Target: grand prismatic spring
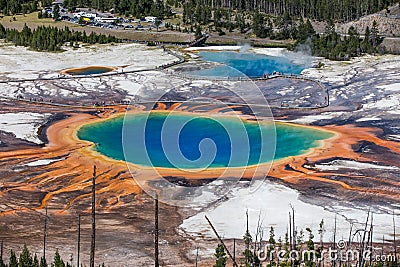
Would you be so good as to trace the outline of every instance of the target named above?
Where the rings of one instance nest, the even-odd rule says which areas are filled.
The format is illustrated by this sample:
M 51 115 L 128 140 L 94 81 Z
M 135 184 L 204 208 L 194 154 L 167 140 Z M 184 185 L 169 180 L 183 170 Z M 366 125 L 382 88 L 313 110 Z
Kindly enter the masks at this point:
M 78 138 L 93 142 L 97 151 L 113 159 L 124 160 L 138 165 L 168 168 L 176 167 L 189 169 L 211 167 L 240 167 L 268 162 L 274 159 L 280 159 L 305 153 L 308 149 L 318 146 L 318 141 L 333 137 L 332 133 L 305 127 L 282 123 L 260 123 L 243 120 L 237 117 L 224 117 L 218 116 L 212 117 L 193 114 L 171 114 L 164 112 L 150 112 L 152 113 L 129 114 L 125 117 L 121 116 L 101 122 L 85 125 L 78 132 Z M 144 145 L 139 144 L 143 135 Z M 173 139 L 178 136 L 175 146 Z M 197 160 L 206 156 L 206 160 Z M 182 158 L 177 151 L 182 152 Z M 276 152 L 274 156 L 275 146 L 276 139 Z M 202 142 L 206 140 L 211 142 Z

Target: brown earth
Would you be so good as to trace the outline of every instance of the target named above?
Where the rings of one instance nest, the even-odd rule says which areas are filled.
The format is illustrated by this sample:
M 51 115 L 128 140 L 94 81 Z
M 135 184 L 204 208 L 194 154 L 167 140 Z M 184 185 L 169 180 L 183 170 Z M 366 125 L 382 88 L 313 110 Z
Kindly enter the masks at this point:
M 22 243 L 26 243 L 40 255 L 43 233 L 44 207 L 49 207 L 48 247 L 51 254 L 57 247 L 67 259 L 72 254 L 76 256 L 77 215 L 82 214 L 82 261 L 87 263 L 88 257 L 90 222 L 90 195 L 93 166 L 97 166 L 96 190 L 97 224 L 97 262 L 105 262 L 114 266 L 152 266 L 153 240 L 153 200 L 138 187 L 131 175 L 149 180 L 156 179 L 147 171 L 138 169 L 132 174 L 125 163 L 108 159 L 90 150 L 92 144 L 77 139 L 75 133 L 79 125 L 108 118 L 126 110 L 124 106 L 119 106 L 97 109 L 71 109 L 14 102 L 2 102 L 2 111 L 15 112 L 28 109 L 38 112 L 48 112 L 66 114 L 68 118 L 52 123 L 47 130 L 48 144 L 43 147 L 31 145 L 9 147 L 0 152 L 0 173 L 1 181 L 0 200 L 0 238 L 5 241 L 6 249 L 12 248 L 20 250 Z M 339 157 L 365 162 L 378 162 L 397 165 L 396 157 L 387 157 L 387 155 L 398 155 L 400 151 L 400 143 L 382 140 L 376 137 L 380 130 L 369 128 L 361 128 L 350 125 L 340 126 L 333 125 L 318 128 L 338 133 L 335 137 L 324 142 L 323 146 L 312 150 L 307 154 L 275 162 L 269 174 L 269 178 L 279 180 L 305 193 L 312 193 L 315 188 L 323 187 L 325 191 L 334 191 L 337 197 L 350 199 L 354 197 L 393 201 L 399 201 L 399 183 L 395 181 L 386 181 L 367 174 L 362 176 L 332 172 L 321 172 L 309 167 L 318 162 Z M 196 241 L 178 234 L 177 228 L 192 211 L 179 209 L 170 205 L 160 204 L 160 220 L 161 260 L 167 266 L 187 266 L 194 263 L 194 257 L 190 252 L 196 249 Z M 353 149 L 359 142 L 368 142 L 389 152 L 373 159 Z M 212 172 L 203 172 L 199 175 L 185 176 L 186 180 L 212 178 L 219 174 L 217 169 Z M 31 167 L 24 165 L 39 159 L 61 159 L 48 165 Z M 163 172 L 164 175 L 179 177 L 179 172 Z M 215 247 L 215 241 L 203 241 L 211 247 Z M 253 175 L 252 167 L 243 176 L 245 177 Z M 205 259 L 200 266 L 209 266 L 209 259 Z M 378 187 L 380 183 L 391 183 L 390 187 L 386 186 Z M 187 109 L 176 104 L 172 108 Z M 159 105 L 160 110 L 168 106 Z M 195 108 L 191 107 L 192 112 L 196 112 Z M 357 183 L 362 178 L 363 184 Z

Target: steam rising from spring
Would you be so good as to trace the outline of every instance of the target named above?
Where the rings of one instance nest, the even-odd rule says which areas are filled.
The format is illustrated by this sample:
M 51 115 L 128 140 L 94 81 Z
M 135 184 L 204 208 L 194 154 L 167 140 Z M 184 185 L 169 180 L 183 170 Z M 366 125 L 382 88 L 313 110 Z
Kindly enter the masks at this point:
M 217 196 L 224 197 L 246 173 L 246 179 L 264 179 L 273 161 L 252 166 L 250 172 L 246 166 L 238 168 L 230 168 L 230 163 L 250 157 L 250 140 L 244 124 L 243 116 L 238 114 L 234 107 L 216 99 L 202 97 L 200 106 L 209 101 L 209 107 L 214 107 L 215 110 L 221 110 L 230 117 L 235 118 L 240 127 L 232 127 L 231 123 L 226 123 L 222 120 L 215 120 L 224 130 L 229 137 L 230 145 L 230 156 L 228 164 L 215 169 L 212 165 L 218 152 L 218 146 L 212 139 L 204 138 L 194 145 L 198 146 L 199 157 L 195 159 L 186 158 L 179 144 L 181 133 L 194 117 L 196 119 L 196 113 L 192 113 L 188 117 L 177 122 L 172 120 L 172 115 L 183 112 L 178 107 L 187 105 L 191 106 L 196 105 L 196 99 L 180 102 L 180 105 L 174 105 L 172 109 L 165 111 L 166 118 L 161 128 L 161 144 L 165 156 L 173 168 L 167 170 L 168 176 L 184 177 L 189 176 L 204 177 L 203 173 L 212 173 L 213 184 L 218 185 L 213 187 Z M 149 177 L 159 177 L 155 180 L 135 176 L 135 167 L 128 165 L 129 169 L 137 184 L 148 194 L 154 197 L 157 192 L 160 201 L 173 205 L 182 206 L 193 205 L 195 197 L 203 190 L 210 191 L 210 184 L 193 188 L 175 184 L 165 179 L 165 168 L 154 167 L 146 148 L 146 130 L 148 118 L 141 121 L 141 126 L 133 134 L 124 122 L 122 138 L 124 147 L 132 146 L 133 141 L 138 152 L 146 158 L 147 166 L 153 166 L 153 168 L 146 168 Z M 261 158 L 274 158 L 276 142 L 276 134 L 271 110 L 262 92 L 249 78 L 231 84 L 228 90 L 240 101 L 239 105 L 244 107 L 251 116 L 255 124 L 260 126 L 258 121 L 263 121 L 272 125 L 267 137 L 265 131 L 260 131 L 260 148 L 259 163 Z M 209 120 L 218 115 L 212 115 L 208 113 L 198 114 L 199 118 L 206 116 Z M 165 93 L 161 91 L 159 97 L 153 100 L 156 107 L 158 101 L 164 97 Z M 263 147 L 263 140 L 268 139 L 272 145 L 267 148 Z M 128 151 L 124 149 L 125 158 L 129 158 Z M 181 166 L 200 166 L 197 168 L 186 168 Z M 191 129 L 196 132 L 203 129 Z M 208 205 L 203 201 L 202 205 Z

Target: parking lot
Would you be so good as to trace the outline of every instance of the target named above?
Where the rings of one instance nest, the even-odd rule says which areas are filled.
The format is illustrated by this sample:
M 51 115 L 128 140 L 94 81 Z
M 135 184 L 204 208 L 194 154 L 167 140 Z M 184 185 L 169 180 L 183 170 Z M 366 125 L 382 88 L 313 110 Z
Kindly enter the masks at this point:
M 118 17 L 114 17 L 113 13 L 108 13 L 100 12 L 83 8 L 79 9 L 72 13 L 67 10 L 63 8 L 62 3 L 57 3 L 60 7 L 60 14 L 59 18 L 63 21 L 80 25 L 84 25 L 94 27 L 108 29 L 124 30 L 147 31 L 157 31 L 156 21 L 159 20 L 155 17 L 145 17 L 137 19 L 133 19 Z M 54 6 L 50 6 L 45 8 L 42 12 L 46 12 L 48 17 L 53 17 L 53 10 Z M 164 26 L 164 22 L 160 20 L 159 28 Z

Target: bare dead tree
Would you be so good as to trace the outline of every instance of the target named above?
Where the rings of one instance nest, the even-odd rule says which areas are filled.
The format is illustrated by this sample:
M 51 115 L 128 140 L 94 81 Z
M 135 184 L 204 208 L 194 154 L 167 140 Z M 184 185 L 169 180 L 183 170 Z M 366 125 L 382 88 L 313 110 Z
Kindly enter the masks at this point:
M 3 263 L 4 265 L 3 260 L 3 241 L 1 241 L 0 246 L 0 261 L 1 267 L 3 267 Z
M 233 259 L 235 262 L 236 258 L 236 240 L 234 237 L 233 242 Z
M 396 230 L 395 217 L 395 213 L 393 209 L 393 242 L 394 250 L 395 262 L 397 266 L 397 253 L 396 238 Z
M 96 181 L 96 167 L 95 165 L 93 170 L 92 185 L 92 194 L 91 213 L 92 220 L 91 239 L 90 258 L 90 267 L 94 267 L 95 265 L 95 239 L 96 231 L 95 212 L 95 193 L 96 187 L 95 189 Z
M 195 266 L 197 267 L 198 265 L 198 252 L 199 248 L 197 245 L 196 250 L 196 257 Z
M 217 237 L 220 242 L 223 246 L 228 255 L 232 261 L 234 267 L 238 267 L 238 266 L 234 258 L 230 252 L 220 236 L 211 222 L 207 216 L 205 216 L 205 218 L 211 227 L 214 233 Z
M 320 248 L 322 252 L 324 249 L 324 245 L 323 238 L 325 231 L 324 224 L 324 220 L 322 219 L 319 225 L 320 227 L 319 231 L 318 229 L 320 236 Z M 324 258 L 322 258 L 320 263 L 322 263 L 322 267 L 324 267 L 324 262 L 325 264 Z
M 262 224 L 263 222 L 261 220 L 261 210 L 258 217 L 256 232 L 254 243 L 254 246 L 253 255 L 256 255 L 256 252 L 259 247 L 261 250 L 261 245 L 263 234 Z M 255 260 L 253 256 L 253 264 Z
M 155 267 L 159 267 L 159 217 L 158 213 L 159 211 L 159 207 L 158 194 L 156 193 L 154 201 L 155 205 L 154 210 L 155 221 L 154 228 L 154 251 L 155 263 Z
M 81 231 L 81 216 L 79 213 L 78 218 L 78 230 L 77 247 L 77 267 L 80 267 L 80 247 Z
M 337 215 L 335 213 L 334 227 L 334 231 L 333 242 L 334 250 L 336 247 L 336 242 L 337 226 Z M 336 260 L 332 260 L 332 266 L 335 267 L 336 265 Z
M 289 238 L 290 250 L 294 249 L 293 248 L 292 235 L 292 225 L 291 212 L 289 212 Z
M 48 209 L 46 204 L 45 210 L 44 227 L 43 244 L 43 258 L 45 261 L 46 257 L 46 245 L 47 231 L 47 227 L 48 213 Z
M 292 250 L 296 249 L 296 240 L 295 221 L 294 208 L 292 204 L 290 202 L 290 205 L 289 205 L 292 211 L 293 212 L 289 212 L 289 234 L 290 246 L 290 250 Z M 295 262 L 294 263 L 293 259 L 290 259 L 291 262 L 291 266 L 294 266 Z
M 352 221 L 348 224 L 350 224 L 349 235 L 348 244 L 349 246 L 353 245 L 351 244 L 352 240 L 351 236 L 352 237 L 353 224 L 354 224 Z
M 369 246 L 371 237 L 371 233 L 369 229 L 367 235 L 367 239 L 365 243 L 366 243 L 365 246 L 365 250 L 367 251 L 369 250 Z M 364 258 L 364 265 L 366 265 L 366 261 Z
M 291 207 L 292 209 L 292 222 L 293 238 L 293 249 L 296 249 L 296 239 L 297 233 L 295 225 L 295 211 L 293 206 Z
M 367 214 L 367 218 L 365 223 L 363 232 L 363 236 L 360 247 L 360 255 L 363 255 L 365 248 L 365 243 L 366 235 L 368 231 L 367 232 L 368 225 L 370 214 L 370 209 L 369 209 Z M 365 260 L 361 256 L 360 265 L 358 266 L 363 267 L 364 265 Z
M 277 263 L 276 261 L 276 266 L 280 266 L 280 261 L 279 257 L 276 257 Z M 280 242 L 278 242 L 278 249 L 281 250 L 282 250 L 282 243 Z M 278 241 L 283 241 L 279 239 L 278 239 Z M 286 230 L 287 232 L 287 229 Z
M 249 262 L 248 252 L 250 247 L 250 243 L 246 238 L 245 242 L 246 240 L 246 249 L 245 260 L 246 266 Z M 249 221 L 248 210 L 246 210 L 246 235 L 250 234 L 249 233 Z
M 292 249 L 296 249 L 296 234 L 297 236 L 295 225 L 295 210 L 293 205 L 291 204 L 290 203 L 290 207 L 292 211 L 292 220 L 291 224 L 292 231 L 291 236 L 292 234 L 292 241 L 293 245 Z
M 371 250 L 370 257 L 370 261 L 369 263 L 370 267 L 372 267 L 373 259 L 373 255 L 372 251 L 373 247 L 373 212 L 371 215 L 370 229 L 369 234 L 369 249 Z
M 352 237 L 351 239 L 352 235 L 353 223 L 352 221 L 349 222 L 350 226 L 349 232 L 348 247 L 351 248 L 352 248 Z M 350 265 L 349 264 L 349 257 L 346 257 L 346 266 Z

